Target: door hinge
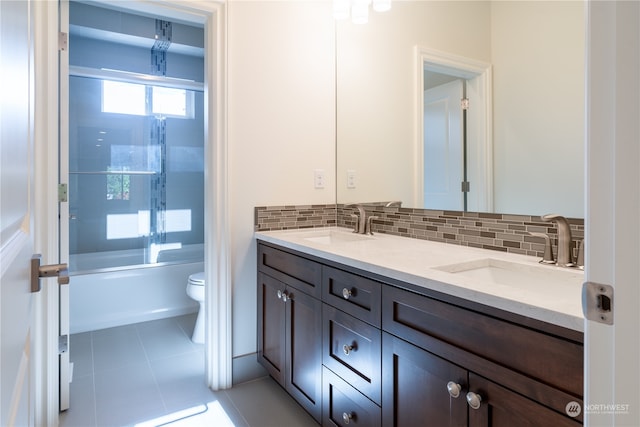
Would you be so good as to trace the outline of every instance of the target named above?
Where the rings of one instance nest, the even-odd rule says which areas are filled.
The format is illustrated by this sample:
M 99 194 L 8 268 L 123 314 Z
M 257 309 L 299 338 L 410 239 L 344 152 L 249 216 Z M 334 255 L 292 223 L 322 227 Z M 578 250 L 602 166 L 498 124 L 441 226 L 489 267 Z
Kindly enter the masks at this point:
M 468 181 L 464 181 L 462 182 L 461 183 L 461 192 L 469 192 L 470 190 L 470 182 Z
M 61 51 L 66 51 L 68 48 L 68 33 L 64 32 L 59 32 L 58 41 L 58 49 Z
M 62 184 L 58 184 L 58 202 L 67 202 L 68 200 L 68 188 L 66 183 L 60 183 Z
M 611 285 L 607 285 L 590 282 L 583 283 L 582 300 L 583 313 L 586 319 L 609 325 L 613 325 L 614 317 L 613 293 L 614 289 Z
M 68 350 L 68 335 L 63 335 L 58 337 L 58 354 L 62 354 L 67 352 Z
M 461 101 L 461 106 L 462 110 L 468 110 L 469 108 L 469 99 L 467 98 L 462 98 Z

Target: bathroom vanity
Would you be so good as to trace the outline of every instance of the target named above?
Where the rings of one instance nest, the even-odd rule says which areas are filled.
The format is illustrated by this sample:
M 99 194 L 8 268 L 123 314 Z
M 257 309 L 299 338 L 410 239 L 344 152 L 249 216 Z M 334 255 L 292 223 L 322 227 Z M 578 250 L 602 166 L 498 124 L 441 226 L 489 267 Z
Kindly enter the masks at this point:
M 535 258 L 387 235 L 357 235 L 340 228 L 258 232 L 258 360 L 271 374 L 321 425 L 402 426 L 510 426 L 517 425 L 574 426 L 582 424 L 583 368 L 583 322 L 580 304 L 582 272 L 538 264 Z

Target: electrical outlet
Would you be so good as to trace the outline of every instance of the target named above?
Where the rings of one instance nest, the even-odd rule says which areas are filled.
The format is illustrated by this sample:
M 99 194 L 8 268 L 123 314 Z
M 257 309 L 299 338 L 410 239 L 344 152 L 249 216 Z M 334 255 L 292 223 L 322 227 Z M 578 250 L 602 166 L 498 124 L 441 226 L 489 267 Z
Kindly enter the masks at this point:
M 314 188 L 319 189 L 321 189 L 325 187 L 325 171 L 322 169 L 318 169 L 314 170 Z
M 356 187 L 356 171 L 354 170 L 347 170 L 347 188 L 350 189 L 355 189 Z

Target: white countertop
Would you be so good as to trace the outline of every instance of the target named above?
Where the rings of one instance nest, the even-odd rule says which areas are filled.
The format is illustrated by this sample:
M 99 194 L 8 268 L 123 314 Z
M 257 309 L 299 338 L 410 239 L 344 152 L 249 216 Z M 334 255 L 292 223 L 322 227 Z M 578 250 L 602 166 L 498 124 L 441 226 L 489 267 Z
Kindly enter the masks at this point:
M 582 270 L 538 264 L 538 258 L 384 234 L 376 234 L 372 236 L 357 235 L 344 228 L 325 228 L 256 232 L 256 238 L 288 248 L 415 285 L 578 331 L 583 331 L 584 325 L 581 303 L 581 290 L 584 279 Z

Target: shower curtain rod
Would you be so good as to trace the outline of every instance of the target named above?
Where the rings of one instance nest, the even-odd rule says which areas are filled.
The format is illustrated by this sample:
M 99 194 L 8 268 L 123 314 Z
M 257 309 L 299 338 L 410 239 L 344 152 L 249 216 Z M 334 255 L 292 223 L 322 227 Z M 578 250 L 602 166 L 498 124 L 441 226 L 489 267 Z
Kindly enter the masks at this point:
M 160 76 L 109 69 L 99 69 L 77 66 L 69 66 L 69 76 L 84 77 L 117 81 L 147 85 L 159 86 L 178 89 L 183 89 L 202 92 L 204 91 L 204 83 L 190 80 Z

